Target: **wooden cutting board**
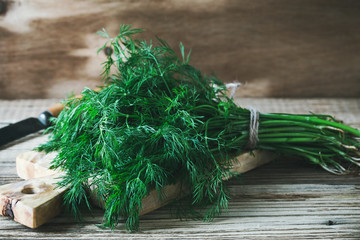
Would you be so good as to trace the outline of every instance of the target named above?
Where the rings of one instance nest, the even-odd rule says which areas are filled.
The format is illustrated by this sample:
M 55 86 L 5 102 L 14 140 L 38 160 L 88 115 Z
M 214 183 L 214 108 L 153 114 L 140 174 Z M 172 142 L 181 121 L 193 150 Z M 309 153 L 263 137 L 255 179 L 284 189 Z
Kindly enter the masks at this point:
M 47 222 L 52 218 L 61 213 L 63 207 L 62 200 L 62 195 L 66 190 L 66 188 L 55 188 L 56 183 L 62 175 L 61 172 L 49 169 L 50 163 L 56 154 L 47 154 L 40 152 L 31 151 L 22 154 L 17 157 L 16 162 L 17 172 L 19 177 L 26 180 L 19 182 L 0 186 L 0 203 L 1 215 L 10 217 L 20 223 L 31 228 L 36 228 Z M 257 150 L 252 153 L 244 153 L 238 156 L 234 162 L 232 172 L 244 173 L 264 164 L 269 162 L 275 158 L 276 154 L 266 151 Z M 180 188 L 180 184 L 165 186 L 164 191 L 166 197 L 160 200 L 157 191 L 151 191 L 147 197 L 143 199 L 143 206 L 140 214 L 143 215 L 163 206 L 178 196 Z M 96 189 L 90 189 L 90 197 L 93 201 L 93 205 L 104 208 L 104 203 L 96 199 Z

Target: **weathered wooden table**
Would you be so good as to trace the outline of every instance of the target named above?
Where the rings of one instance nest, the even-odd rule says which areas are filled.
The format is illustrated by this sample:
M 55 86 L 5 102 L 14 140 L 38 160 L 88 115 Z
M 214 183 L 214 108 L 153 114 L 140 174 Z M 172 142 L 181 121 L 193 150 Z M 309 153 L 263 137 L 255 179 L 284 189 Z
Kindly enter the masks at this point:
M 101 223 L 103 211 L 95 208 L 92 215 L 84 211 L 84 221 L 80 223 L 73 219 L 70 214 L 64 213 L 37 229 L 30 229 L 19 224 L 6 217 L 0 217 L 0 239 L 143 239 L 263 239 L 267 238 L 272 239 L 360 239 L 360 176 L 336 176 L 328 173 L 320 168 L 301 160 L 284 157 L 250 172 L 244 174 L 241 182 L 233 180 L 228 182 L 232 195 L 229 210 L 211 222 L 193 221 L 181 221 L 171 215 L 170 206 L 166 206 L 142 217 L 141 222 L 141 232 L 132 234 L 125 231 L 122 223 L 114 231 L 101 229 L 96 225 Z M 360 99 L 237 99 L 240 104 L 247 107 L 252 106 L 263 112 L 277 112 L 306 113 L 310 112 L 331 114 L 354 127 L 360 128 Z M 0 185 L 21 180 L 16 176 L 15 157 L 19 154 L 32 149 L 42 142 L 46 141 L 46 137 L 39 133 L 21 139 L 0 149 Z M 51 105 L 57 102 L 56 98 L 46 100 L 32 100 L 0 101 L 0 127 L 27 117 L 35 116 Z

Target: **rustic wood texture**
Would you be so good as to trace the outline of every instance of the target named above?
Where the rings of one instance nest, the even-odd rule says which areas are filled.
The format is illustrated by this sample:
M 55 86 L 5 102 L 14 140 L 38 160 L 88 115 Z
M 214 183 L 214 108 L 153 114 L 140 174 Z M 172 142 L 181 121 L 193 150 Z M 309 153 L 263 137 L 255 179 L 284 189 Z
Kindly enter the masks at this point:
M 0 186 L 0 208 L 1 210 L 0 215 L 10 217 L 15 221 L 24 225 L 30 228 L 37 228 L 62 212 L 62 201 L 63 203 L 62 195 L 67 188 L 56 188 L 57 179 L 53 176 L 49 176 L 47 177 L 30 179 L 23 181 L 8 184 Z
M 238 92 L 237 96 L 256 97 L 358 97 L 360 93 L 360 32 L 356 30 L 360 24 L 360 1 L 354 0 L 292 0 L 236 0 L 136 1 L 124 0 L 120 1 L 100 0 L 79 1 L 67 0 L 58 1 L 36 0 L 0 0 L 0 99 L 42 98 L 61 97 L 73 91 L 77 94 L 84 86 L 93 87 L 100 84 L 101 63 L 105 60 L 105 52 L 96 55 L 96 51 L 105 41 L 94 33 L 104 27 L 113 36 L 118 32 L 119 24 L 129 24 L 150 30 L 143 36 L 148 39 L 156 34 L 167 41 L 175 48 L 181 40 L 187 49 L 192 48 L 192 63 L 209 74 L 215 72 L 225 82 L 239 81 L 245 84 L 242 91 Z
M 96 225 L 101 223 L 103 209 L 94 209 L 93 215 L 84 211 L 84 221 L 80 223 L 76 222 L 68 213 L 64 213 L 50 222 L 35 230 L 29 229 L 5 217 L 0 217 L 0 238 L 15 239 L 126 239 L 277 239 L 360 239 L 360 195 L 359 176 L 334 176 L 321 169 L 301 160 L 284 157 L 243 175 L 241 182 L 233 180 L 229 181 L 228 185 L 232 194 L 229 210 L 219 217 L 215 218 L 214 222 L 207 223 L 200 221 L 180 221 L 171 214 L 171 204 L 141 217 L 141 228 L 142 232 L 134 234 L 127 233 L 124 229 L 123 221 L 115 231 L 99 229 Z M 355 127 L 360 127 L 360 99 L 235 99 L 245 107 L 253 106 L 263 112 L 280 112 L 307 113 L 311 111 L 317 113 L 331 114 Z M 31 149 L 40 143 L 46 141 L 46 136 L 35 134 L 3 147 L 0 151 L 0 185 L 20 180 L 16 175 L 15 160 L 16 156 L 23 152 Z M 31 116 L 35 116 L 48 107 L 56 103 L 56 98 L 47 100 L 34 100 L 0 101 L 0 126 Z

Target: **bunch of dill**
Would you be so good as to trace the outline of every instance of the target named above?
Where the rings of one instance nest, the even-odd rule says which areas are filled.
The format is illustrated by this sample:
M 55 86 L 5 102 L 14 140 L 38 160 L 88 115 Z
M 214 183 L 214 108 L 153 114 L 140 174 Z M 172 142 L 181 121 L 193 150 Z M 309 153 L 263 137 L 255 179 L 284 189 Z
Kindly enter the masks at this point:
M 183 45 L 180 44 L 180 58 L 164 40 L 158 39 L 155 47 L 151 42 L 133 38 L 133 35 L 142 31 L 123 24 L 117 37 L 111 39 L 105 30 L 99 34 L 109 39 L 101 49 L 111 46 L 113 53 L 104 64 L 103 78 L 106 84 L 98 91 L 86 89 L 82 92 L 83 98 L 70 98 L 65 101 L 66 108 L 61 113 L 50 129 L 50 138 L 48 142 L 40 146 L 38 150 L 58 151 L 58 155 L 52 163 L 52 167 L 61 169 L 67 174 L 58 184 L 69 188 L 65 195 L 65 202 L 75 215 L 79 215 L 79 204 L 85 202 L 90 208 L 86 190 L 92 186 L 96 186 L 98 198 L 105 202 L 104 226 L 115 227 L 118 223 L 121 215 L 126 218 L 126 229 L 135 230 L 139 229 L 139 215 L 142 205 L 142 200 L 155 188 L 161 196 L 163 187 L 181 181 L 190 193 L 191 205 L 201 208 L 207 207 L 203 218 L 211 219 L 228 205 L 229 194 L 223 179 L 229 175 L 233 157 L 247 149 L 249 138 L 250 111 L 235 105 L 232 100 L 226 97 L 224 84 L 214 76 L 206 76 L 189 64 L 189 54 L 185 54 Z M 359 164 L 359 143 L 355 137 L 360 135 L 360 131 L 341 124 L 330 116 L 320 115 L 259 114 L 259 123 L 258 140 L 254 149 L 264 149 L 303 157 L 335 173 L 342 173 L 346 171 L 344 163 Z M 114 66 L 117 73 L 110 74 Z

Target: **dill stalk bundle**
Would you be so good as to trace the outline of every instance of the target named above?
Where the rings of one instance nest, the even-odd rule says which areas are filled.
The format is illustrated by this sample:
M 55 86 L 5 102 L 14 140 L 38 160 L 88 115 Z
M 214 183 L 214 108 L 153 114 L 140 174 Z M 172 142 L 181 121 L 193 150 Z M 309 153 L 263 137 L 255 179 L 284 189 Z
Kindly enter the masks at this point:
M 207 76 L 189 64 L 190 53 L 185 54 L 184 46 L 180 43 L 180 58 L 164 40 L 158 39 L 155 47 L 151 42 L 133 38 L 133 35 L 142 31 L 123 24 L 117 37 L 111 39 L 104 29 L 99 34 L 109 39 L 100 50 L 110 46 L 114 51 L 104 64 L 103 77 L 106 85 L 98 91 L 83 89 L 82 98 L 65 100 L 65 107 L 50 129 L 50 138 L 48 142 L 40 146 L 38 150 L 59 151 L 51 167 L 60 169 L 67 174 L 58 184 L 69 188 L 64 197 L 66 204 L 75 215 L 79 215 L 79 204 L 86 203 L 90 208 L 86 189 L 92 186 L 96 186 L 98 198 L 105 202 L 104 226 L 115 228 L 121 216 L 125 217 L 125 227 L 130 230 L 137 230 L 139 226 L 139 214 L 143 199 L 155 188 L 161 196 L 163 187 L 180 181 L 189 190 L 190 204 L 199 209 L 204 209 L 203 216 L 205 220 L 210 220 L 228 206 L 229 194 L 223 179 L 230 174 L 233 158 L 243 152 L 256 149 L 266 149 L 282 154 L 299 156 L 321 166 L 328 171 L 339 174 L 346 173 L 351 165 L 360 165 L 359 142 L 360 131 L 340 123 L 330 116 L 313 114 L 305 115 L 252 113 L 250 110 L 239 107 L 225 94 L 226 89 L 223 83 L 214 76 Z M 255 142 L 249 143 L 250 132 L 249 127 L 256 114 L 255 121 L 259 123 Z M 112 67 L 116 69 L 116 74 L 109 74 Z

